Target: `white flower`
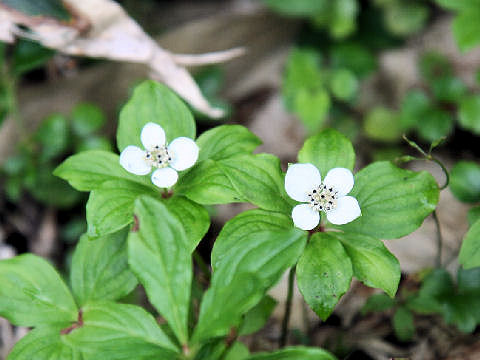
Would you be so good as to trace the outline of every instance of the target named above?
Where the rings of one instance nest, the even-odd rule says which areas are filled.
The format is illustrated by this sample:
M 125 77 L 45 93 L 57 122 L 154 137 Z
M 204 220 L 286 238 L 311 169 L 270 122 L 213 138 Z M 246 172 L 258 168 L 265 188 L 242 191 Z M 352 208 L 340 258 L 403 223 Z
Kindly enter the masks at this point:
M 327 174 L 323 182 L 319 171 L 314 165 L 308 163 L 290 165 L 287 171 L 285 179 L 285 188 L 288 195 L 295 200 L 307 203 L 294 206 L 292 213 L 292 218 L 296 226 L 304 230 L 310 230 L 316 227 L 320 220 L 320 211 L 325 212 L 329 222 L 338 225 L 345 224 L 352 221 L 361 215 L 361 211 L 357 200 L 351 196 L 345 196 L 352 190 L 354 183 L 354 177 L 350 170 L 343 168 L 333 168 Z
M 173 186 L 178 180 L 178 172 L 189 168 L 194 165 L 198 158 L 199 149 L 195 142 L 191 139 L 186 137 L 179 137 L 175 139 L 169 144 L 167 144 L 164 130 L 160 125 L 150 122 L 143 127 L 141 134 L 141 141 L 145 150 L 133 145 L 128 146 L 120 153 L 120 164 L 128 171 L 137 175 L 146 175 L 150 173 L 152 168 L 156 168 L 151 177 L 151 181 L 157 186 L 161 188 L 167 188 Z

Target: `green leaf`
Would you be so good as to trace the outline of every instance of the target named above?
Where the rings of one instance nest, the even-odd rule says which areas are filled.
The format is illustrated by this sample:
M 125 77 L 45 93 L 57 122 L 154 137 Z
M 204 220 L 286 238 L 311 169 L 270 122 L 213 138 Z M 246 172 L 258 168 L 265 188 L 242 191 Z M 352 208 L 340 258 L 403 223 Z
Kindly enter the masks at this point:
M 103 183 L 100 187 L 95 189 L 91 192 L 86 207 L 86 214 L 88 226 L 88 236 L 93 238 L 110 234 L 126 227 L 134 221 L 133 214 L 135 200 L 142 195 L 149 195 L 153 197 L 159 197 L 159 192 L 140 184 L 129 181 L 121 180 L 111 180 Z
M 396 335 L 399 340 L 403 341 L 407 341 L 411 339 L 415 333 L 415 327 L 414 322 L 413 315 L 410 310 L 405 307 L 399 307 L 396 311 L 392 320 L 393 327 Z
M 113 147 L 110 141 L 107 137 L 95 135 L 93 135 L 82 139 L 75 144 L 75 154 L 83 151 L 96 150 L 101 150 L 111 152 L 113 151 Z
M 401 169 L 388 162 L 375 162 L 366 167 L 356 174 L 355 185 L 350 195 L 355 197 L 358 201 L 362 212 L 361 216 L 352 222 L 341 226 L 342 231 L 362 234 L 384 239 L 393 239 L 407 235 L 419 227 L 427 216 L 435 209 L 439 196 L 438 186 L 431 174 L 425 171 L 417 172 Z
M 380 240 L 369 236 L 344 232 L 336 234 L 337 239 L 341 241 L 352 263 L 353 271 L 354 276 L 368 286 L 383 289 L 389 296 L 394 297 L 397 290 L 401 274 L 400 265 L 395 256 L 391 253 L 388 250 Z
M 423 116 L 430 108 L 430 100 L 425 93 L 421 90 L 413 90 L 408 92 L 402 102 L 401 109 L 400 121 L 402 130 L 406 131 L 414 127 L 423 120 Z
M 19 76 L 30 71 L 43 66 L 54 54 L 54 51 L 46 48 L 36 42 L 20 39 L 16 44 L 13 51 L 12 68 L 13 75 Z M 14 0 L 5 0 L 7 1 L 16 1 Z M 37 2 L 43 1 L 41 0 Z
M 44 16 L 56 18 L 56 19 L 66 21 L 70 20 L 71 16 L 67 9 L 61 0 L 2 0 L 3 4 L 30 16 Z
M 187 320 L 188 320 L 192 274 L 192 263 L 190 255 L 191 246 L 181 222 L 173 215 L 163 203 L 147 196 L 142 196 L 136 200 L 134 212 L 138 219 L 138 229 L 131 229 L 128 240 L 128 249 L 129 265 L 139 280 L 144 286 L 150 301 L 166 320 L 181 343 L 186 345 L 188 337 Z
M 166 134 L 166 138 L 168 142 L 173 141 L 175 138 L 183 136 L 194 139 L 195 137 L 195 123 L 193 117 L 188 108 L 173 91 L 161 84 L 151 80 L 147 80 L 136 87 L 132 97 L 122 109 L 119 120 L 119 124 L 117 132 L 117 144 L 120 151 L 131 144 L 143 148 L 140 139 L 141 131 L 145 124 L 152 122 L 159 124 L 164 130 Z
M 407 36 L 419 32 L 424 27 L 429 15 L 429 8 L 425 5 L 412 2 L 403 2 L 399 1 L 394 3 L 390 6 L 386 7 L 384 14 L 385 15 L 384 19 L 387 27 L 393 34 L 400 36 Z
M 334 235 L 327 233 L 316 233 L 311 238 L 306 248 L 297 265 L 297 279 L 299 289 L 307 303 L 312 309 L 322 320 L 326 320 L 333 311 L 336 305 L 340 299 L 350 287 L 350 283 L 353 275 L 352 264 L 349 257 L 344 248 Z
M 427 82 L 432 83 L 436 79 L 440 77 L 451 76 L 453 75 L 453 69 L 447 57 L 441 54 L 434 52 L 427 52 L 422 55 L 419 63 L 420 71 L 422 75 L 427 81 Z
M 471 296 L 465 295 L 460 296 L 455 296 L 449 299 L 443 306 L 442 313 L 447 324 L 455 324 L 459 330 L 465 333 L 470 333 L 474 331 L 478 323 L 480 322 L 478 316 L 478 308 L 479 304 L 478 299 L 478 295 Z
M 471 269 L 467 269 L 459 268 L 457 275 L 457 284 L 459 293 L 465 294 L 466 293 L 473 293 L 480 294 L 480 267 L 476 267 Z
M 395 299 L 393 299 L 387 295 L 383 293 L 379 294 L 375 294 L 369 297 L 364 305 L 361 310 L 362 314 L 365 314 L 373 312 L 379 312 L 387 310 L 391 308 L 395 305 Z
M 464 82 L 460 79 L 456 77 L 452 76 L 444 76 L 433 80 L 431 84 L 434 96 L 438 101 L 442 101 L 446 102 L 455 103 L 461 100 L 461 98 L 467 93 L 467 88 Z
M 266 295 L 262 300 L 245 315 L 238 331 L 238 335 L 246 335 L 254 333 L 262 329 L 267 322 L 271 315 L 277 304 L 277 301 L 268 295 Z
M 202 300 L 198 324 L 195 329 L 192 338 L 193 343 L 203 342 L 211 338 L 223 336 L 227 335 L 232 327 L 237 326 L 241 320 L 241 316 L 257 304 L 261 299 L 265 290 L 259 278 L 254 273 L 235 273 L 231 279 L 229 284 L 225 285 L 218 276 L 215 278 L 215 273 L 209 289 L 205 293 Z M 222 285 L 217 284 L 221 281 Z
M 331 104 L 330 98 L 328 92 L 323 89 L 318 89 L 317 91 L 313 92 L 301 87 L 295 95 L 293 107 L 292 111 L 298 116 L 310 134 L 319 130 L 325 121 Z
M 290 200 L 284 189 L 284 175 L 281 169 L 279 158 L 269 154 L 258 154 L 256 155 L 248 155 L 238 156 L 223 160 L 218 162 L 222 170 L 238 193 L 249 202 L 263 209 L 268 210 L 290 213 L 292 208 Z
M 330 81 L 330 85 L 332 92 L 334 96 L 341 100 L 348 101 L 354 98 L 357 92 L 359 86 L 358 81 L 354 73 L 347 69 L 339 69 L 333 71 Z
M 465 269 L 469 269 L 480 266 L 480 221 L 476 221 L 471 227 L 463 239 L 462 244 L 459 255 L 459 263 L 465 267 Z
M 307 139 L 298 154 L 298 161 L 301 163 L 310 163 L 314 165 L 319 169 L 322 176 L 326 175 L 330 169 L 337 167 L 343 167 L 353 171 L 355 160 L 355 154 L 350 140 L 334 129 L 326 129 L 318 134 Z
M 83 324 L 72 330 L 66 337 L 65 341 L 74 348 L 80 350 L 91 359 L 104 359 L 115 360 L 140 359 L 145 360 L 154 358 L 175 360 L 178 349 L 163 332 L 154 318 L 142 308 L 134 305 L 112 303 L 114 302 L 98 302 L 85 305 L 82 309 Z
M 79 202 L 81 198 L 81 194 L 72 188 L 69 184 L 53 175 L 53 169 L 49 163 L 36 169 L 35 177 L 33 182 L 25 182 L 25 186 L 36 200 L 44 204 L 54 206 L 60 208 L 68 208 Z
M 453 21 L 452 28 L 453 34 L 458 46 L 462 52 L 465 52 L 471 50 L 477 46 L 480 42 L 480 25 L 477 20 L 480 16 L 480 7 L 478 3 L 471 3 L 471 5 L 463 11 L 460 12 Z
M 324 79 L 320 71 L 321 59 L 320 53 L 312 49 L 302 48 L 304 49 L 293 49 L 290 53 L 287 60 L 282 86 L 282 94 L 286 108 L 292 112 L 295 108 L 297 93 L 302 89 L 312 92 L 316 92 L 323 88 Z
M 243 212 L 231 219 L 224 225 L 217 238 L 214 245 L 211 256 L 211 263 L 214 270 L 216 270 L 223 258 L 228 254 L 232 247 L 236 245 L 242 238 L 250 234 L 266 230 L 276 231 L 287 230 L 293 227 L 291 216 L 280 213 L 258 209 L 254 209 Z
M 6 260 L 0 261 L 0 277 L 2 281 L 0 288 L 0 316 L 7 318 L 12 323 L 19 326 L 35 326 L 60 323 L 64 324 L 77 320 L 77 307 L 67 287 L 53 267 L 40 257 L 30 254 L 25 254 Z
M 461 127 L 467 130 L 469 130 L 476 134 L 480 134 L 480 95 L 472 95 L 462 99 L 460 103 L 458 118 Z
M 328 28 L 330 32 L 333 37 L 338 39 L 343 38 L 350 34 L 355 30 L 356 26 L 355 19 L 357 15 L 359 8 L 358 4 L 356 0 L 339 0 L 330 3 L 331 9 L 331 13 L 325 12 L 320 17 L 327 18 Z M 317 24 L 321 25 L 322 21 L 318 22 L 318 18 L 316 18 Z
M 123 169 L 119 162 L 119 156 L 111 152 L 101 151 L 87 151 L 71 156 L 55 169 L 53 174 L 69 182 L 71 186 L 80 191 L 89 191 L 100 187 L 105 181 L 112 180 L 129 180 L 144 185 L 153 186 L 148 176 L 138 176 L 130 173 Z
M 247 201 L 238 192 L 224 172 L 218 161 L 208 159 L 200 162 L 184 175 L 180 179 L 175 188 L 175 192 L 185 196 L 195 202 L 206 205 L 223 204 L 235 202 L 243 202 Z
M 213 275 L 211 287 L 204 295 L 201 306 L 198 325 L 194 332 L 194 337 L 198 342 L 213 337 L 227 335 L 232 326 L 238 326 L 242 315 L 258 303 L 261 299 L 265 291 L 277 282 L 286 269 L 294 265 L 304 248 L 307 238 L 306 233 L 297 229 L 292 229 L 288 231 L 271 231 L 251 232 L 237 241 L 219 263 Z
M 198 137 L 196 144 L 200 147 L 199 160 L 200 161 L 208 159 L 217 160 L 222 160 L 237 155 L 250 153 L 261 144 L 261 140 L 244 126 L 238 125 L 221 125 L 207 131 Z
M 267 352 L 254 354 L 246 359 L 249 360 L 296 360 L 300 359 L 305 360 L 337 360 L 334 356 L 328 352 L 322 349 L 318 348 L 311 348 L 300 346 L 291 346 L 283 349 L 268 353 Z
M 454 286 L 452 278 L 450 274 L 446 270 L 442 269 L 435 269 L 424 278 L 419 294 L 420 296 L 425 297 L 442 298 L 447 297 L 453 293 L 454 293 Z
M 310 16 L 315 13 L 325 10 L 328 1 L 322 0 L 298 0 L 294 1 L 288 0 L 263 0 L 264 3 L 273 10 L 274 10 L 282 14 L 294 16 Z
M 356 42 L 343 42 L 338 44 L 334 44 L 330 51 L 330 62 L 333 68 L 345 68 L 350 70 L 360 78 L 367 75 L 376 69 L 377 65 L 376 57 L 367 48 Z
M 45 162 L 63 154 L 67 150 L 69 143 L 69 132 L 67 119 L 62 115 L 58 114 L 54 114 L 45 119 L 35 133 L 36 140 L 40 143 L 41 147 L 40 160 Z
M 177 193 L 184 195 L 197 203 L 206 204 L 217 204 L 233 202 L 243 202 L 247 201 L 264 209 L 275 211 L 291 212 L 292 203 L 286 194 L 284 188 L 284 175 L 281 170 L 278 158 L 268 154 L 258 154 L 256 155 L 240 155 L 216 161 L 208 159 L 199 163 L 180 180 L 176 188 Z
M 480 206 L 476 206 L 468 210 L 467 217 L 469 225 L 470 226 L 472 226 L 479 218 L 480 220 Z
M 182 223 L 184 229 L 189 243 L 188 246 L 188 250 L 192 253 L 207 232 L 210 226 L 210 217 L 207 210 L 203 206 L 196 203 L 183 196 L 175 196 L 166 200 L 165 204 L 170 212 Z
M 73 108 L 71 116 L 72 124 L 72 130 L 77 136 L 84 137 L 91 135 L 98 130 L 105 124 L 106 120 L 105 116 L 102 111 L 99 107 L 92 104 L 82 103 L 77 105 Z
M 85 359 L 78 349 L 74 349 L 63 341 L 64 336 L 60 334 L 62 328 L 58 326 L 43 327 L 32 330 L 17 343 L 16 344 L 8 356 L 8 360 L 29 360 L 33 359 L 38 360 L 83 360 Z
M 237 341 L 232 345 L 230 349 L 227 353 L 225 357 L 225 360 L 243 360 L 247 359 L 250 353 L 248 347 L 242 343 Z
M 126 231 L 120 231 L 120 232 L 96 239 L 92 242 L 88 237 L 84 235 L 77 246 L 72 259 L 72 268 L 70 276 L 70 281 L 73 293 L 78 305 L 82 307 L 86 304 L 98 300 L 115 300 L 124 297 L 134 289 L 137 284 L 137 279 L 129 269 L 127 258 L 127 252 Z
M 402 132 L 399 115 L 390 109 L 384 107 L 378 106 L 369 111 L 364 122 L 364 130 L 366 135 L 373 140 L 389 142 L 394 142 L 399 140 Z
M 469 161 L 460 161 L 451 169 L 450 176 L 450 188 L 452 192 L 460 201 L 472 203 L 476 202 L 480 200 L 480 166 L 473 162 Z

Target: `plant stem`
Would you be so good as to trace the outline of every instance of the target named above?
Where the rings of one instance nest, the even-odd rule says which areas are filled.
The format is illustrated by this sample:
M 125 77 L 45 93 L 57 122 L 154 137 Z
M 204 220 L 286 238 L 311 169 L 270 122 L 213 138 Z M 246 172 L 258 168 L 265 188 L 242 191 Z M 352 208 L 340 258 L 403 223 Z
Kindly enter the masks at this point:
M 440 268 L 441 267 L 442 247 L 443 240 L 441 232 L 440 223 L 435 209 L 432 214 L 434 220 L 436 225 L 437 233 L 437 250 L 436 263 L 436 267 Z
M 428 160 L 430 160 L 434 162 L 441 167 L 442 170 L 445 176 L 445 183 L 438 189 L 442 190 L 446 188 L 449 184 L 450 178 L 448 170 L 446 168 L 442 162 L 436 158 L 429 155 Z
M 201 255 L 196 250 L 193 252 L 193 256 L 195 261 L 206 278 L 209 283 L 211 276 L 211 274 L 210 267 L 207 265 Z
M 284 317 L 282 322 L 282 326 L 281 335 L 279 342 L 279 347 L 281 348 L 285 346 L 287 341 L 288 333 L 288 329 L 291 311 L 293 296 L 294 279 L 295 279 L 296 266 L 293 266 L 290 270 L 289 274 L 288 283 L 288 288 Z

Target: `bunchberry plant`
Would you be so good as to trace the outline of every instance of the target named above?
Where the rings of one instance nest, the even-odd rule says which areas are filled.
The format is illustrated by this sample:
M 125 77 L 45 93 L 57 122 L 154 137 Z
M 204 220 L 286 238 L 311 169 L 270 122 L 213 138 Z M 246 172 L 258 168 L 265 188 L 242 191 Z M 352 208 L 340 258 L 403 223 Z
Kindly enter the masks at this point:
M 8 360 L 37 359 L 209 359 L 290 359 L 333 360 L 333 355 L 319 348 L 289 347 L 270 353 L 250 354 L 237 337 L 255 332 L 264 325 L 273 307 L 267 292 L 289 268 L 292 289 L 295 271 L 299 287 L 307 303 L 324 320 L 330 315 L 341 297 L 349 288 L 353 275 L 368 286 L 383 289 L 390 297 L 395 295 L 400 277 L 400 264 L 379 239 L 398 238 L 415 230 L 434 209 L 438 200 L 438 186 L 429 173 L 404 170 L 388 162 L 372 163 L 353 175 L 355 153 L 349 140 L 337 131 L 328 129 L 306 140 L 298 155 L 298 164 L 290 165 L 285 176 L 277 158 L 268 154 L 252 154 L 261 141 L 246 128 L 238 125 L 221 125 L 205 132 L 197 138 L 194 120 L 188 108 L 167 88 L 150 80 L 139 85 L 121 112 L 117 135 L 118 154 L 107 151 L 86 151 L 70 157 L 55 170 L 56 175 L 66 180 L 79 191 L 91 191 L 86 208 L 88 229 L 75 250 L 68 287 L 49 263 L 29 253 L 0 263 L 0 314 L 15 324 L 34 328 L 12 351 Z M 204 205 L 247 202 L 257 207 L 241 213 L 228 221 L 217 236 L 211 255 L 212 275 L 205 269 L 209 285 L 200 297 L 192 289 L 202 289 L 193 270 L 194 251 L 210 226 L 210 217 Z M 138 285 L 142 285 L 154 310 L 150 312 L 137 305 L 118 303 Z

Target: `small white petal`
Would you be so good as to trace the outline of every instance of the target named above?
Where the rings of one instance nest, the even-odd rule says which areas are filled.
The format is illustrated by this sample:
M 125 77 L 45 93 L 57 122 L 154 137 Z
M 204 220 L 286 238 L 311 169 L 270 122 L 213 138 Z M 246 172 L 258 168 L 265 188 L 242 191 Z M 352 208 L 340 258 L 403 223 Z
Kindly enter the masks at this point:
M 142 128 L 141 135 L 141 141 L 146 150 L 150 150 L 156 146 L 164 146 L 166 141 L 166 137 L 163 128 L 159 125 L 155 123 L 149 122 Z
M 123 150 L 120 155 L 120 163 L 123 168 L 129 172 L 138 175 L 145 175 L 151 172 L 151 167 L 145 160 L 145 152 L 137 146 L 130 145 Z
M 295 225 L 297 227 L 304 230 L 311 230 L 315 228 L 319 224 L 320 218 L 319 212 L 314 210 L 307 204 L 301 204 L 294 207 L 292 211 L 292 218 Z
M 191 139 L 186 137 L 180 137 L 173 140 L 168 147 L 168 151 L 172 159 L 170 163 L 170 166 L 178 171 L 181 171 L 189 168 L 194 165 L 198 158 L 199 153 L 199 149 L 195 142 Z
M 329 222 L 333 224 L 340 225 L 348 223 L 354 220 L 361 215 L 361 210 L 359 206 L 358 202 L 355 197 L 349 196 L 343 196 L 338 199 L 336 208 L 327 212 L 327 218 Z
M 332 168 L 327 174 L 324 180 L 324 184 L 328 187 L 332 186 L 332 187 L 338 191 L 338 195 L 341 196 L 347 195 L 352 189 L 354 184 L 354 177 L 352 173 L 349 169 L 343 168 Z
M 321 176 L 319 170 L 312 164 L 307 163 L 305 164 L 294 164 L 289 166 L 285 178 L 285 189 L 288 195 L 293 199 L 301 202 L 305 202 L 309 201 L 308 193 L 321 184 Z
M 153 172 L 151 178 L 152 183 L 161 188 L 168 188 L 172 186 L 177 182 L 178 178 L 178 174 L 174 169 L 167 167 L 159 169 L 158 169 Z

